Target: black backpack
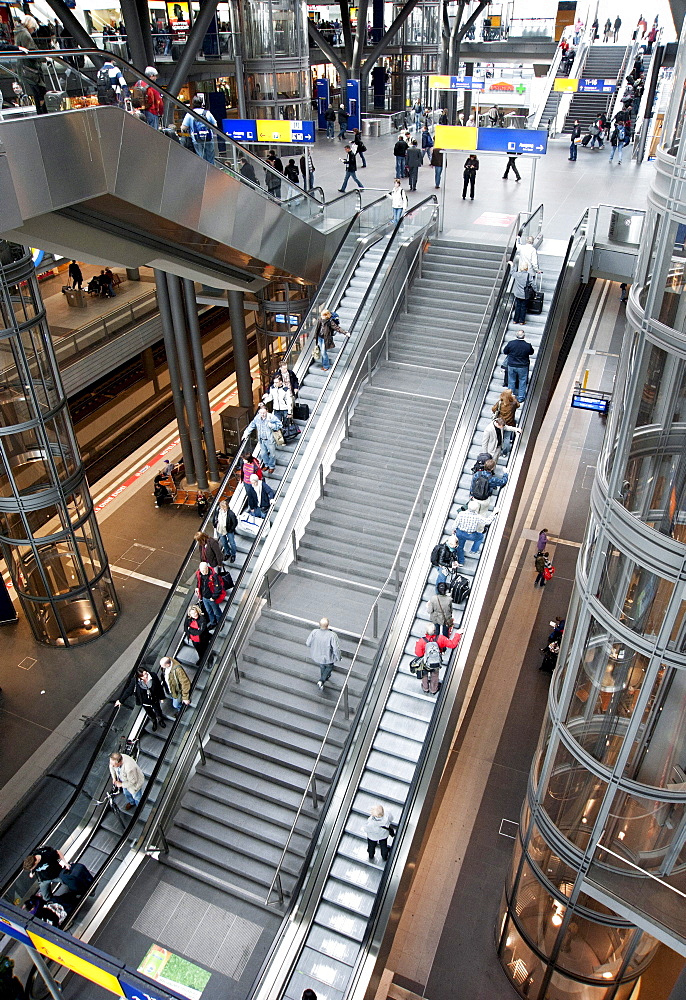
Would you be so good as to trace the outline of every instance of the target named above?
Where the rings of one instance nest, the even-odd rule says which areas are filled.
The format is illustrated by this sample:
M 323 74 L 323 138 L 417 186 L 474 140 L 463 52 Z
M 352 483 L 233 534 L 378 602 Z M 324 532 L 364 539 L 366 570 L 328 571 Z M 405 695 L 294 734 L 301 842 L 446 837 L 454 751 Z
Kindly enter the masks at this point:
M 483 452 L 478 454 L 474 465 L 472 468 L 472 474 L 480 471 L 484 471 L 485 467 L 485 462 L 493 457 L 490 453 Z
M 471 487 L 471 494 L 473 498 L 483 502 L 491 497 L 490 485 L 491 475 L 483 469 L 474 474 Z
M 103 67 L 98 73 L 96 83 L 97 100 L 100 105 L 118 105 L 117 95 L 110 76 L 109 70 Z
M 451 593 L 451 597 L 454 604 L 460 604 L 464 602 L 469 598 L 470 592 L 470 585 L 468 579 L 462 575 L 458 575 L 453 584 Z

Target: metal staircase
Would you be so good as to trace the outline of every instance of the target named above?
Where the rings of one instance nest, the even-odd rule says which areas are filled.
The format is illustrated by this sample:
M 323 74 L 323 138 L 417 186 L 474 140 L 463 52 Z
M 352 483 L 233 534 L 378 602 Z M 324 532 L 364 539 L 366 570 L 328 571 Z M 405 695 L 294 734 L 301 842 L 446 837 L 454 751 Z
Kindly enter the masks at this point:
M 487 303 L 503 252 L 434 241 L 423 259 L 422 274 L 409 289 L 408 314 L 401 314 L 389 337 L 388 360 L 382 360 L 356 399 L 346 439 L 341 444 L 288 573 L 270 588 L 270 608 L 263 610 L 240 657 L 240 682 L 228 685 L 204 747 L 205 762 L 197 766 L 166 835 L 170 853 L 159 857 L 164 863 L 239 898 L 265 902 L 278 866 L 283 895 L 288 895 L 297 880 L 317 814 L 309 801 L 298 810 L 332 710 L 360 634 L 350 623 L 362 623 L 389 574 L 453 388 L 460 357 L 467 357 Z M 380 737 L 367 793 L 402 802 L 405 740 L 431 707 L 399 696 L 397 718 Z M 343 659 L 323 692 L 317 688 L 318 670 L 308 657 L 304 639 L 321 615 L 327 615 L 341 640 Z M 331 728 L 316 771 L 316 798 L 325 797 L 349 728 L 338 719 Z M 374 658 L 377 641 L 363 639 L 348 683 L 350 712 L 354 715 Z M 432 355 L 419 338 L 412 349 L 404 328 L 418 316 L 431 323 Z M 409 555 L 421 523 L 419 513 L 411 519 L 403 550 Z M 391 591 L 380 603 L 381 629 L 394 605 Z M 463 315 L 457 311 L 458 297 L 469 286 L 471 300 Z M 438 469 L 427 477 L 427 490 L 432 489 Z M 343 900 L 333 893 L 329 905 L 340 906 Z M 288 840 L 288 849 L 280 865 L 278 860 Z
M 617 80 L 620 75 L 626 51 L 626 46 L 614 45 L 602 45 L 596 43 L 590 47 L 580 76 L 587 79 Z M 600 114 L 607 111 L 613 98 L 613 94 L 574 93 L 569 110 L 566 116 L 563 133 L 571 132 L 575 119 L 579 121 L 583 135 L 598 118 Z

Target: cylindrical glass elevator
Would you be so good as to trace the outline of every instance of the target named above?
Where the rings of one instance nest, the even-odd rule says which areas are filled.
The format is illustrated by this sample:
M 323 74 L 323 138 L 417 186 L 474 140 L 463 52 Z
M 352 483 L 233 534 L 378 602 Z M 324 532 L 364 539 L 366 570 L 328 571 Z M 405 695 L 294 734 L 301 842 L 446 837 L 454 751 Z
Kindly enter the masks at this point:
M 529 788 L 496 933 L 500 960 L 520 995 L 537 1000 L 626 1000 L 657 948 L 657 939 L 630 919 L 636 915 L 643 928 L 667 926 L 683 939 L 686 929 L 682 894 L 686 889 L 686 360 L 686 211 L 686 48 L 683 34 L 675 69 L 673 96 L 666 119 L 635 278 L 627 308 L 627 322 L 611 414 L 593 488 L 586 537 L 577 563 L 575 587 L 541 738 L 531 771 Z
M 119 610 L 55 356 L 30 252 L 17 261 L 0 266 L 0 546 L 22 606 L 37 640 L 48 645 L 67 646 L 95 639 L 112 626 Z

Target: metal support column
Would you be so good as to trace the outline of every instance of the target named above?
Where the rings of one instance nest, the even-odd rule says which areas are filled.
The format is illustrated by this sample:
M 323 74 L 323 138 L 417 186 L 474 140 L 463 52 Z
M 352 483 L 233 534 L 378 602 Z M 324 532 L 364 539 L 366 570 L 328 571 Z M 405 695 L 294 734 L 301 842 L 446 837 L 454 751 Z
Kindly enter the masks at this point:
M 140 71 L 142 75 L 147 64 L 147 55 L 139 15 L 139 11 L 136 0 L 120 0 L 120 5 L 127 34 L 127 40 L 132 64 Z
M 155 55 L 153 43 L 149 9 L 147 0 L 136 0 L 138 10 L 138 14 L 146 59 L 146 64 L 155 66 Z
M 44 982 L 47 989 L 53 1000 L 63 1000 L 62 992 L 52 976 L 44 959 L 35 949 L 25 945 L 26 950 Z
M 237 290 L 227 290 L 227 296 L 229 307 L 233 354 L 239 406 L 253 408 L 253 401 L 252 378 L 248 352 L 244 310 L 244 293 Z
M 63 0 L 47 0 L 48 5 L 54 12 L 78 47 L 89 49 L 97 49 L 98 47 L 81 23 L 66 5 Z M 93 64 L 99 69 L 107 57 L 105 53 L 102 58 L 95 56 L 91 57 Z
M 181 391 L 173 321 L 168 291 L 166 272 L 155 268 L 154 272 L 157 290 L 158 303 L 160 311 L 169 376 L 185 471 L 185 478 L 190 486 L 196 483 L 195 467 L 184 407 L 183 395 Z
M 240 13 L 237 0 L 230 0 L 230 23 L 233 37 L 236 92 L 239 117 L 244 120 L 248 117 L 247 112 L 245 89 L 245 80 L 243 64 L 243 36 L 240 26 Z
M 188 76 L 189 72 L 203 41 L 217 8 L 218 0 L 205 0 L 196 19 L 191 28 L 181 55 L 166 89 L 172 96 L 177 97 Z
M 198 400 L 202 419 L 206 453 L 210 480 L 218 483 L 219 477 L 210 403 L 205 370 L 194 283 L 189 279 L 183 279 L 186 314 L 196 380 Z
M 205 457 L 202 446 L 202 441 L 198 416 L 186 332 L 186 328 L 180 280 L 176 275 L 167 274 L 167 285 L 173 321 L 175 340 L 184 401 L 188 422 L 190 441 L 197 479 L 197 484 L 200 490 L 206 490 L 209 486 L 205 464 Z

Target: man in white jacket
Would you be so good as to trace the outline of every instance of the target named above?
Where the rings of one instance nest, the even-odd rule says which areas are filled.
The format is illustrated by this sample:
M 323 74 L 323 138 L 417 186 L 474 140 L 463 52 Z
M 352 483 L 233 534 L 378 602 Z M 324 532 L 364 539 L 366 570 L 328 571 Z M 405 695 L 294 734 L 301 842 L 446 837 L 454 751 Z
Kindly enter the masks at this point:
M 489 422 L 484 430 L 481 445 L 481 451 L 490 454 L 496 463 L 502 451 L 503 443 L 503 431 L 507 430 L 514 434 L 521 434 L 521 427 L 506 425 L 502 418 L 496 417 L 493 421 Z
M 145 775 L 134 759 L 129 755 L 116 752 L 110 755 L 109 767 L 113 785 L 122 790 L 127 801 L 126 810 L 132 810 L 140 801 L 145 780 Z

